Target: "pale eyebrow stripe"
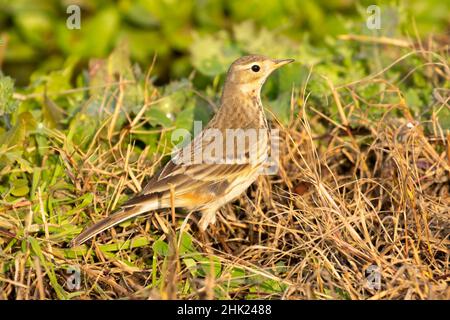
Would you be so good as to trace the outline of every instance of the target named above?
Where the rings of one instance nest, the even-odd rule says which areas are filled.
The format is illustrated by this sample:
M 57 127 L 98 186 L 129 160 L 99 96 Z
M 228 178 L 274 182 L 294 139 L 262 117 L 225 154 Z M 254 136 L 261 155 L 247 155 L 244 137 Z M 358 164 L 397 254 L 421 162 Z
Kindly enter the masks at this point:
M 244 65 L 238 66 L 238 69 L 241 70 L 246 69 L 250 69 L 254 64 L 258 64 L 258 66 L 260 66 L 259 62 L 255 61 Z

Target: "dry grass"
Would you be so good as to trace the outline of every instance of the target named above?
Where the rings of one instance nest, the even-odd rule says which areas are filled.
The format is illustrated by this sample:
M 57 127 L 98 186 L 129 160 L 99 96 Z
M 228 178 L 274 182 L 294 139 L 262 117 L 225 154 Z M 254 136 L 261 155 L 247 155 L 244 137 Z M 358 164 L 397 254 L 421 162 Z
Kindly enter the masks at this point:
M 138 155 L 126 141 L 130 130 L 139 130 L 146 118 L 140 116 L 120 131 L 112 130 L 117 113 L 113 112 L 92 140 L 89 148 L 84 151 L 68 143 L 66 137 L 55 131 L 47 133 L 52 137 L 54 152 L 59 154 L 71 188 L 56 182 L 34 199 L 18 202 L 0 211 L 1 270 L 9 270 L 0 275 L 0 299 L 37 299 L 60 298 L 100 299 L 123 298 L 174 298 L 197 299 L 201 298 L 326 299 L 450 299 L 449 278 L 450 138 L 432 117 L 429 123 L 415 123 L 398 88 L 389 83 L 387 91 L 379 94 L 398 96 L 398 104 L 383 105 L 385 112 L 382 118 L 370 121 L 359 112 L 358 106 L 368 102 L 358 99 L 358 82 L 337 89 L 329 84 L 343 123 L 353 117 L 357 117 L 358 128 L 342 125 L 317 112 L 307 100 L 307 94 L 292 99 L 292 108 L 301 110 L 286 127 L 273 123 L 281 129 L 281 154 L 279 175 L 261 177 L 240 199 L 222 208 L 218 223 L 205 233 L 198 231 L 195 222 L 197 216 L 169 210 L 149 214 L 100 235 L 91 245 L 73 249 L 64 248 L 66 244 L 88 221 L 101 219 L 122 201 L 121 194 L 139 191 L 143 183 L 159 166 L 163 152 L 156 153 L 153 158 L 145 151 Z M 80 289 L 70 292 L 65 285 L 68 265 L 80 268 L 82 280 Z M 377 268 L 381 275 L 379 288 L 367 286 L 367 268 Z M 181 231 L 193 236 L 192 251 L 183 250 L 182 242 L 192 239 L 180 237 Z M 339 95 L 346 91 L 351 93 L 354 102 L 346 104 Z M 161 254 L 155 253 L 155 242 L 168 244 Z M 434 103 L 443 108 L 449 108 L 448 96 Z M 448 78 L 448 65 L 437 67 Z M 317 128 L 328 127 L 326 134 L 318 135 Z M 375 76 L 367 81 L 385 81 Z M 433 129 L 426 135 L 424 125 Z M 143 108 L 151 108 L 151 98 Z M 120 101 L 124 87 L 117 92 Z M 300 92 L 308 92 L 306 83 Z M 82 205 L 86 195 L 92 196 Z

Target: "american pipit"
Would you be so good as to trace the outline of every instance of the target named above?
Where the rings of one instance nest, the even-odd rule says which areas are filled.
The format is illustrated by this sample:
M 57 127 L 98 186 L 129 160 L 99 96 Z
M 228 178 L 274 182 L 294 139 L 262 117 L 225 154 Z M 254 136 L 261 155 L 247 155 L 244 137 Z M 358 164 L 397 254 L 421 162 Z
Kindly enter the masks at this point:
M 205 230 L 208 225 L 215 222 L 217 209 L 237 197 L 251 185 L 261 173 L 269 151 L 269 129 L 260 98 L 260 91 L 267 77 L 276 69 L 294 60 L 292 59 L 277 60 L 257 55 L 240 57 L 230 67 L 226 78 L 218 112 L 203 131 L 189 144 L 179 150 L 157 175 L 152 177 L 140 193 L 126 203 L 115 213 L 87 228 L 72 241 L 73 246 L 81 244 L 101 232 L 128 219 L 152 210 L 171 207 L 182 207 L 202 212 L 199 224 L 200 229 Z

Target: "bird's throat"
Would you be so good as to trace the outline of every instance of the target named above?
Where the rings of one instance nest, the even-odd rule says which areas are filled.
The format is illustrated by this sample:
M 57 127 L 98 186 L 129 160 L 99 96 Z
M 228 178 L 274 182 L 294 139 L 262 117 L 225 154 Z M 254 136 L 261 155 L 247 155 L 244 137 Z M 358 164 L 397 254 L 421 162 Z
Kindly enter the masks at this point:
M 223 96 L 222 94 L 220 109 L 212 121 L 214 121 L 215 125 L 224 128 L 259 128 L 268 127 L 260 97 L 260 88 L 252 90 L 240 90 L 242 89 L 237 87 L 231 88 L 229 87 L 224 89 Z

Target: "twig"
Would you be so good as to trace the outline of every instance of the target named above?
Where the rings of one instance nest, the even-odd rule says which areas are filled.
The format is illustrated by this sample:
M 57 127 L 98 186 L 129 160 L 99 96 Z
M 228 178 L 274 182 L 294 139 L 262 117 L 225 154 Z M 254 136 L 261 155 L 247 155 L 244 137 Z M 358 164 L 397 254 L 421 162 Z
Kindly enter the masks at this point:
M 345 35 L 340 35 L 337 37 L 341 40 L 348 41 L 355 41 L 379 44 L 396 46 L 398 47 L 411 48 L 414 46 L 410 42 L 405 40 L 399 39 L 390 38 L 382 36 L 383 37 L 376 37 L 363 35 L 347 34 L 343 34 Z

